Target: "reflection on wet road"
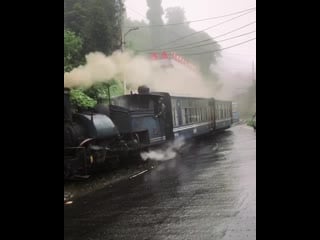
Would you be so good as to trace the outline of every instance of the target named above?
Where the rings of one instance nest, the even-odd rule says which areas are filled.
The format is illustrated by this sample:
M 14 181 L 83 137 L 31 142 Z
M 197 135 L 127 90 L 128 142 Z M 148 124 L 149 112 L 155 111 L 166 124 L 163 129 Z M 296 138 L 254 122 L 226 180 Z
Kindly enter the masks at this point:
M 64 205 L 64 239 L 164 239 L 214 239 L 233 240 L 242 239 L 251 240 L 256 239 L 256 135 L 252 128 L 240 125 L 206 139 L 187 145 L 176 159 L 166 161 L 156 168 L 115 185 L 104 188 L 82 198 L 69 205 Z

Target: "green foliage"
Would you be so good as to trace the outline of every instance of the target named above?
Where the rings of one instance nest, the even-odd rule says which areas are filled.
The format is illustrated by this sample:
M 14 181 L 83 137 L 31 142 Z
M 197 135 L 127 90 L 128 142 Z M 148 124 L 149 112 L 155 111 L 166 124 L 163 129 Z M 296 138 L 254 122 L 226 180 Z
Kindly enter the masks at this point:
M 84 91 L 84 93 L 93 99 L 94 99 L 98 102 L 103 102 L 108 103 L 109 95 L 109 90 L 110 92 L 110 98 L 116 96 L 122 95 L 124 93 L 122 84 L 114 80 L 113 81 L 106 83 L 98 83 L 94 85 L 88 89 Z
M 247 125 L 253 127 L 257 126 L 256 125 L 256 118 L 255 114 L 254 114 L 251 119 L 246 121 Z
M 121 0 L 64 0 L 64 71 L 67 72 L 80 65 L 85 63 L 85 55 L 91 52 L 99 51 L 108 55 L 121 47 L 121 30 L 123 5 Z M 104 83 L 100 83 L 93 86 L 88 89 L 71 89 L 71 103 L 77 108 L 92 108 L 97 102 L 108 98 L 108 84 Z M 121 84 L 114 81 L 110 83 L 110 95 L 114 96 L 123 94 L 123 88 Z
M 91 52 L 98 51 L 102 52 L 108 55 L 121 47 L 121 30 L 123 6 L 121 0 L 65 0 L 64 13 L 64 25 L 82 37 L 83 41 L 83 49 L 82 54 L 83 56 Z
M 247 125 L 253 127 L 253 120 L 251 119 L 246 121 Z
M 93 108 L 97 103 L 97 101 L 91 98 L 82 91 L 84 90 L 78 89 L 72 89 L 70 93 L 70 98 L 72 105 L 76 107 L 77 108 Z
M 64 72 L 68 72 L 69 71 L 80 64 L 80 52 L 82 49 L 83 43 L 82 39 L 73 32 L 68 30 L 64 29 Z
M 76 89 L 72 89 L 70 94 L 70 98 L 73 106 L 78 109 L 85 109 L 92 108 L 99 102 L 109 103 L 109 97 L 108 88 L 109 86 L 110 94 L 110 98 L 116 96 L 122 95 L 124 94 L 123 87 L 121 83 L 114 80 L 108 83 L 98 83 L 87 89 L 82 89 L 80 88 Z

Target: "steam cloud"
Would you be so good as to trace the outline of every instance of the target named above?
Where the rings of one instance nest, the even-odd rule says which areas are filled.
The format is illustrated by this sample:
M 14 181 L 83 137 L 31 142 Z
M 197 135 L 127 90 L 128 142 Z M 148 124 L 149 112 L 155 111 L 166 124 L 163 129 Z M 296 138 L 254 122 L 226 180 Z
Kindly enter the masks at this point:
M 213 81 L 205 81 L 200 74 L 189 69 L 185 66 L 180 64 L 175 64 L 173 68 L 169 68 L 163 69 L 158 61 L 152 61 L 149 57 L 138 55 L 140 56 L 135 56 L 130 52 L 121 52 L 117 51 L 108 57 L 99 52 L 91 53 L 86 56 L 86 64 L 74 69 L 70 72 L 64 74 L 64 87 L 90 87 L 95 83 L 104 82 L 108 82 L 112 80 L 126 81 L 128 87 L 133 90 L 144 84 L 150 87 L 151 91 L 163 91 L 168 92 L 173 95 L 183 95 L 199 97 L 215 97 L 215 87 Z
M 177 153 L 177 152 L 185 143 L 185 142 L 184 138 L 177 138 L 167 149 L 163 150 L 157 150 L 153 151 L 145 152 L 140 153 L 141 158 L 144 160 L 150 159 L 153 160 L 160 161 L 164 161 L 172 159 L 176 157 Z

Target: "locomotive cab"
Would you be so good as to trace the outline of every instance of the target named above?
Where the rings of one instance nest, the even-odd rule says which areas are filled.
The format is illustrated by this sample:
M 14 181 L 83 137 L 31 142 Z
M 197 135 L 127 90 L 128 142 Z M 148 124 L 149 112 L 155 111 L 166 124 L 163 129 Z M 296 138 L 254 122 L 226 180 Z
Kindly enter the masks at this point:
M 140 87 L 138 90 L 139 94 L 133 94 L 117 97 L 112 99 L 110 107 L 110 117 L 116 124 L 122 136 L 128 140 L 136 139 L 139 143 L 141 148 L 163 143 L 173 138 L 172 127 L 172 120 L 170 108 L 171 106 L 169 94 L 165 95 L 164 93 L 150 93 L 148 87 Z M 171 122 L 171 128 L 169 127 Z

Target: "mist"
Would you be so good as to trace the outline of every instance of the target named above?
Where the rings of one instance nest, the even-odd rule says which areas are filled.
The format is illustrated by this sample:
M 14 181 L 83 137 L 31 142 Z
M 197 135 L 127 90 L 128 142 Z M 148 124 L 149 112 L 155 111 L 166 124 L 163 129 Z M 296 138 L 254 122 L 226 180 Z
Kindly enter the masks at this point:
M 153 91 L 163 91 L 168 92 L 172 95 L 179 95 L 199 97 L 214 97 L 217 93 L 219 89 L 214 81 L 204 79 L 199 72 L 191 70 L 186 66 L 176 63 L 174 63 L 172 68 L 162 68 L 160 61 L 152 61 L 149 56 L 140 55 L 136 56 L 131 52 L 127 51 L 125 52 L 116 51 L 111 56 L 106 56 L 102 53 L 96 52 L 86 55 L 86 64 L 78 67 L 64 74 L 64 87 L 80 87 L 87 88 L 96 83 L 103 82 L 109 82 L 112 80 L 116 80 L 122 82 L 125 80 L 129 89 L 136 90 L 141 85 L 147 85 Z
M 164 161 L 172 159 L 176 157 L 178 152 L 185 143 L 185 139 L 183 138 L 176 138 L 173 143 L 169 144 L 169 146 L 165 148 L 167 149 L 158 150 L 154 150 L 140 153 L 141 158 L 144 160 L 150 159 L 151 160 L 160 161 Z
M 247 60 L 241 59 L 238 57 L 231 56 L 226 53 L 223 58 L 219 60 L 217 64 L 213 66 L 215 70 L 219 75 L 221 84 L 222 83 L 221 91 L 216 93 L 216 98 L 223 99 L 229 99 L 239 104 L 238 105 L 237 109 L 239 112 L 241 118 L 251 117 L 256 110 L 256 76 L 255 65 L 252 60 L 253 59 L 248 58 Z

